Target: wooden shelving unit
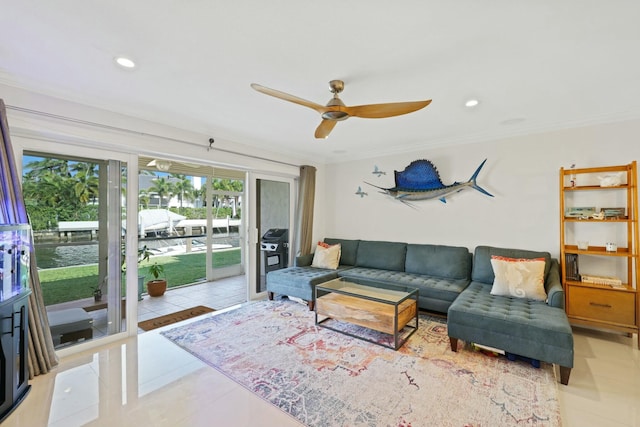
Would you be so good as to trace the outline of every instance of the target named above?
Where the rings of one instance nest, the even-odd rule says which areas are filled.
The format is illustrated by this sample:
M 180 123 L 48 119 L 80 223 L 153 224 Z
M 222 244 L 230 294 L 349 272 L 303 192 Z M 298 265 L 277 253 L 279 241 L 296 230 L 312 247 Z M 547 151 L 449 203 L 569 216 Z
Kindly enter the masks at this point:
M 637 282 L 639 270 L 638 247 L 639 242 L 638 219 L 638 190 L 636 161 L 626 165 L 576 169 L 560 169 L 560 229 L 561 275 L 566 298 L 565 308 L 571 324 L 594 327 L 631 334 L 638 334 L 638 348 L 640 348 L 640 301 Z M 614 275 L 623 282 L 619 287 L 585 282 L 573 276 L 571 263 L 566 261 L 574 255 L 581 274 L 599 275 L 601 273 L 589 269 L 603 269 L 610 264 L 627 264 L 617 268 L 622 273 Z M 583 206 L 595 207 L 600 210 L 611 203 L 604 200 L 613 199 L 624 201 L 625 215 L 616 218 L 596 219 L 591 216 L 585 217 L 567 217 L 567 209 Z M 579 250 L 578 243 L 587 231 L 598 232 L 609 236 L 607 242 L 614 242 L 618 248 L 614 251 L 607 251 L 604 241 Z M 598 185 L 597 181 L 603 176 L 617 174 L 620 178 L 619 185 L 605 186 Z M 603 272 L 602 277 L 612 277 Z

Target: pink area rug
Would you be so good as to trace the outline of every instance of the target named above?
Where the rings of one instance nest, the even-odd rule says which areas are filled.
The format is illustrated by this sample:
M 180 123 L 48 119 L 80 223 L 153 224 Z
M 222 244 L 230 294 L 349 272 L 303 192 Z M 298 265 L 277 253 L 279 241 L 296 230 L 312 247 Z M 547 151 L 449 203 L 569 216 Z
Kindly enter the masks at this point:
M 303 305 L 290 300 L 257 302 L 164 332 L 164 336 L 240 384 L 308 426 L 550 426 L 561 426 L 556 379 L 552 366 L 543 362 L 538 370 L 525 362 L 508 360 L 504 357 L 492 357 L 473 351 L 465 344 L 456 354 L 450 350 L 445 320 L 421 314 L 419 329 L 400 350 L 396 351 L 315 326 L 314 315 Z M 369 338 L 384 339 L 382 335 L 373 332 Z M 351 332 L 364 333 L 364 329 L 352 328 Z

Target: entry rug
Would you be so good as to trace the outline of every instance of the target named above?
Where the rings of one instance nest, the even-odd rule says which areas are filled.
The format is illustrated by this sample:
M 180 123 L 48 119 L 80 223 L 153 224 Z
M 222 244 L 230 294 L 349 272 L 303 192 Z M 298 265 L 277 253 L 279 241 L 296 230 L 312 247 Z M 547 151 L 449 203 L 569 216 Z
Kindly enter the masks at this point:
M 176 312 L 166 315 L 144 321 L 138 323 L 138 328 L 148 331 L 185 320 L 215 311 L 214 309 L 202 305 L 198 306 Z
M 544 363 L 537 369 L 522 361 L 510 361 L 503 357 L 491 357 L 460 344 L 457 353 L 451 352 L 444 319 L 423 315 L 419 318 L 419 329 L 398 352 L 314 325 L 314 314 L 304 306 L 291 300 L 257 302 L 163 332 L 164 336 L 251 391 L 294 417 L 306 426 L 492 426 L 559 426 L 561 422 L 556 379 L 552 365 Z M 351 327 L 350 333 L 364 333 L 363 328 Z M 382 339 L 382 334 L 371 333 L 369 339 Z

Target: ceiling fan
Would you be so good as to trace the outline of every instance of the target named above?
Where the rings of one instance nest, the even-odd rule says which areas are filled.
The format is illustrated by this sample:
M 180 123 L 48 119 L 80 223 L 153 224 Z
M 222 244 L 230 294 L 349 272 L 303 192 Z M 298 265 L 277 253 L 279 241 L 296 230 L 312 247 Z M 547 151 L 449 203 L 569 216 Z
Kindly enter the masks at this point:
M 315 131 L 315 138 L 327 138 L 329 134 L 338 122 L 352 117 L 371 118 L 383 118 L 401 115 L 413 112 L 422 109 L 431 103 L 431 100 L 408 102 L 373 104 L 354 106 L 346 106 L 339 97 L 339 93 L 343 91 L 344 87 L 344 82 L 340 80 L 332 80 L 329 83 L 333 97 L 325 106 L 276 90 L 265 87 L 252 82 L 251 87 L 259 92 L 313 109 L 321 114 L 322 121 Z

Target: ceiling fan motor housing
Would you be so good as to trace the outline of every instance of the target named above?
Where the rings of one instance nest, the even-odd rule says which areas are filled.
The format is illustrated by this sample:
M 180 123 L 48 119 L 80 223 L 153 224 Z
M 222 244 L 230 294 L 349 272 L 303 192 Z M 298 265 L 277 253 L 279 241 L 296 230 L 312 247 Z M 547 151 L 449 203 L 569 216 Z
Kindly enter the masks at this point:
M 342 100 L 338 96 L 336 91 L 334 96 L 326 105 L 326 107 L 335 107 L 337 108 L 325 112 L 321 114 L 322 118 L 328 120 L 341 121 L 349 118 L 349 114 L 347 112 L 343 111 L 341 107 L 346 107 Z

